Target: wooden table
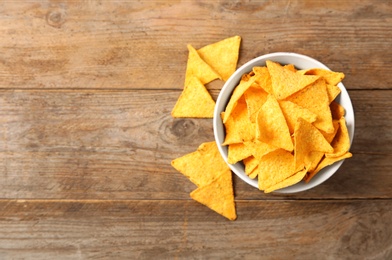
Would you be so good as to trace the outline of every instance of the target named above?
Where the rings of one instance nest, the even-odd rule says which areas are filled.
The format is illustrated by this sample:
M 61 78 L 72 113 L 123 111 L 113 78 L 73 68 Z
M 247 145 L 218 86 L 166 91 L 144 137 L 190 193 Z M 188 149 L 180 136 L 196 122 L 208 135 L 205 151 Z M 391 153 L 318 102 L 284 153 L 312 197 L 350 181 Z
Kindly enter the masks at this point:
M 218 1 L 46 1 L 4 1 L 0 3 L 0 130 L 0 259 L 323 259 L 392 259 L 392 4 L 388 1 Z M 316 58 L 332 69 L 347 74 L 344 82 L 354 105 L 356 124 L 354 141 L 351 151 L 353 155 L 331 179 L 314 189 L 293 195 L 264 194 L 234 176 L 234 187 L 238 219 L 231 222 L 189 198 L 189 193 L 197 187 L 170 166 L 170 160 L 195 150 L 201 142 L 214 141 L 212 119 L 173 119 L 170 113 L 183 87 L 188 43 L 197 48 L 239 34 L 242 40 L 238 65 L 263 54 L 280 51 L 297 52 Z M 206 85 L 216 99 L 223 82 L 216 81 Z

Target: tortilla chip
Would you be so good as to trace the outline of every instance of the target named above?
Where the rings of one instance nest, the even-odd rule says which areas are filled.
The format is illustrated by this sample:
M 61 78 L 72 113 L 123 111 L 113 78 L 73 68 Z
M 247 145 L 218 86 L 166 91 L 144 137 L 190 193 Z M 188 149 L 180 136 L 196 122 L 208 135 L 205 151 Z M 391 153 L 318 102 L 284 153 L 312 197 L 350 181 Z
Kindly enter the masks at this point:
M 283 149 L 279 149 L 267 154 L 260 159 L 260 163 L 258 169 L 259 170 L 258 175 L 258 186 L 260 190 L 265 190 L 269 188 L 286 179 L 295 173 L 295 167 L 294 156 L 289 152 Z
M 228 146 L 228 158 L 227 162 L 231 164 L 234 164 L 252 155 L 252 150 L 247 148 L 245 144 L 243 143 L 233 143 Z
M 338 120 L 344 116 L 345 116 L 345 111 L 344 107 L 340 105 L 340 104 L 335 101 L 334 101 L 330 103 L 330 108 L 332 116 L 333 119 L 337 119 Z
M 231 115 L 228 119 L 226 123 L 224 123 L 225 129 L 226 134 L 224 142 L 222 145 L 227 145 L 235 143 L 241 143 L 255 139 L 255 134 L 256 124 L 252 123 L 248 116 L 247 107 L 244 96 L 238 102 L 237 106 L 236 106 Z M 222 117 L 225 117 L 226 112 L 224 112 Z
M 327 92 L 330 103 L 334 100 L 335 100 L 335 99 L 341 92 L 340 88 L 338 86 L 334 85 L 327 84 Z
M 190 193 L 191 198 L 200 203 L 208 207 L 223 216 L 230 220 L 234 220 L 237 218 L 235 206 L 233 187 L 232 179 L 232 175 L 230 171 L 221 173 L 215 180 L 204 186 L 198 188 Z
M 331 144 L 334 149 L 332 153 L 326 153 L 326 157 L 338 157 L 348 152 L 350 148 L 350 140 L 348 130 L 346 124 L 345 118 L 343 116 L 339 121 L 339 128 Z
M 221 155 L 215 142 L 208 142 L 200 145 L 198 149 L 194 152 L 185 155 L 172 161 L 171 164 L 175 169 L 190 179 L 190 181 L 200 187 L 208 184 L 217 177 L 219 173 L 230 171 L 230 169 L 223 159 Z
M 317 117 L 316 114 L 315 114 L 307 109 L 297 105 L 295 103 L 288 101 L 279 101 L 279 104 L 285 118 L 288 126 L 289 127 L 290 135 L 294 133 L 295 126 L 297 122 L 298 118 L 302 118 L 311 123 L 315 122 Z
M 241 40 L 241 36 L 234 36 L 215 43 L 206 46 L 198 50 L 197 51 L 201 58 L 215 70 L 221 77 L 225 81 L 227 81 L 231 75 L 235 72 L 239 55 L 239 51 Z
M 243 95 L 248 88 L 250 88 L 254 82 L 254 78 L 252 78 L 247 81 L 241 81 L 239 85 L 235 88 L 229 102 L 226 107 L 225 112 L 223 119 L 223 123 L 226 123 L 232 112 L 235 108 L 237 105 L 239 99 L 243 97 Z
M 307 172 L 306 169 L 303 169 L 303 170 L 296 173 L 280 182 L 272 186 L 271 186 L 264 191 L 265 193 L 269 193 L 273 191 L 291 186 L 298 183 L 299 182 L 304 179 L 305 176 Z
M 318 68 L 311 68 L 313 69 L 303 70 L 302 70 L 298 72 L 304 75 L 316 75 L 321 77 L 324 78 L 327 83 L 328 84 L 332 85 L 336 85 L 343 80 L 345 76 L 344 73 L 331 71 L 329 70 Z
M 221 78 L 220 75 L 203 60 L 202 60 L 197 52 L 190 44 L 187 45 L 189 52 L 187 64 L 185 80 L 185 85 L 186 87 L 189 83 L 190 79 L 194 76 L 198 78 L 202 83 L 202 84 L 206 84 L 216 79 Z
M 257 116 L 256 131 L 256 135 L 257 139 L 263 142 L 289 151 L 293 151 L 293 145 L 290 134 L 289 129 L 282 111 L 280 107 L 278 102 L 273 95 L 269 95 L 266 101 L 260 109 Z
M 268 95 L 269 94 L 262 89 L 263 88 L 257 87 L 250 87 L 244 92 L 244 96 L 247 104 L 247 109 L 249 118 L 251 122 L 255 123 L 257 118 L 257 114 L 262 105 L 264 104 L 267 99 Z
M 171 113 L 172 116 L 178 118 L 192 117 L 193 118 L 213 118 L 213 115 L 215 106 L 215 102 L 205 87 L 199 79 L 193 76 L 188 83 L 184 88 Z
M 349 152 L 346 153 L 338 157 L 324 157 L 320 162 L 316 169 L 308 174 L 305 178 L 305 182 L 309 182 L 319 171 L 328 166 L 333 164 L 338 161 L 352 157 L 352 154 Z
M 312 158 L 313 158 L 310 154 L 311 151 L 328 152 L 332 152 L 333 150 L 332 146 L 328 142 L 320 131 L 310 123 L 303 119 L 299 117 L 294 133 L 294 137 L 295 149 L 294 153 L 295 157 L 295 165 L 300 168 L 303 164 L 308 170 L 312 163 Z
M 271 94 L 273 94 L 272 83 L 271 79 L 270 74 L 267 67 L 263 66 L 264 67 L 253 67 L 252 72 L 253 70 L 254 74 L 255 82 L 263 89 L 268 93 Z
M 288 65 L 284 65 L 283 67 L 293 72 L 296 72 L 297 70 L 293 64 L 286 64 Z
M 281 100 L 286 98 L 297 92 L 316 81 L 320 77 L 309 75 L 302 75 L 292 71 L 282 66 L 278 63 L 267 60 L 266 63 L 271 77 L 272 83 L 272 87 L 274 95 L 276 99 Z
M 244 159 L 243 161 L 245 168 L 245 173 L 249 176 L 257 167 L 259 163 L 259 162 L 254 156 L 250 156 L 250 157 Z
M 287 100 L 307 109 L 317 115 L 317 119 L 313 124 L 318 128 L 329 134 L 335 130 L 332 123 L 332 117 L 331 112 L 329 106 L 329 100 L 326 88 L 325 80 L 321 79 L 315 82 L 304 89 L 293 95 L 288 98 Z
M 244 142 L 245 147 L 249 150 L 250 150 L 252 155 L 257 159 L 259 160 L 265 155 L 269 153 L 278 149 L 280 149 L 278 147 L 262 142 L 258 140 L 254 140 L 256 141 L 252 141 Z

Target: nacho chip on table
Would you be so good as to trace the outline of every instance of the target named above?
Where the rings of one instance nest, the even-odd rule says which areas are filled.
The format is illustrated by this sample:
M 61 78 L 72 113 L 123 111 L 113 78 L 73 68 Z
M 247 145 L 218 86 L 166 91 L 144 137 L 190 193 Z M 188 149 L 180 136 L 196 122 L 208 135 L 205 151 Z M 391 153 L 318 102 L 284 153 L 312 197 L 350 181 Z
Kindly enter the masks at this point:
M 191 77 L 188 82 L 188 83 L 184 88 L 173 109 L 171 113 L 172 117 L 183 118 L 190 118 L 188 117 L 197 118 L 212 118 L 214 113 L 215 103 L 210 94 L 202 83 L 199 79 L 195 77 Z
M 237 218 L 235 206 L 233 187 L 232 178 L 232 174 L 229 170 L 225 172 L 221 173 L 218 177 L 208 184 L 200 187 L 190 193 L 191 198 L 196 201 L 208 207 L 223 216 L 230 220 L 234 220 Z
M 208 184 L 217 177 L 219 173 L 230 171 L 230 169 L 222 157 L 215 142 L 208 142 L 206 143 L 202 143 L 195 152 L 190 153 L 178 158 L 173 160 L 171 164 L 175 169 L 187 177 L 192 182 L 199 187 L 204 186 Z
M 320 77 L 318 76 L 308 75 L 304 75 L 294 72 L 286 67 L 286 68 L 279 64 L 279 63 L 267 60 L 266 62 L 268 70 L 270 74 L 272 83 L 272 87 L 274 95 L 278 100 L 284 99 L 299 91 L 303 89 L 307 86 L 315 82 Z
M 257 116 L 256 131 L 256 138 L 263 142 L 289 151 L 293 151 L 293 145 L 288 125 L 281 109 L 278 102 L 273 95 L 269 95 L 266 101 L 262 106 L 259 111 Z
M 189 82 L 189 81 L 192 77 L 196 77 L 204 84 L 208 83 L 216 79 L 220 79 L 221 77 L 216 71 L 201 58 L 196 50 L 189 44 L 187 46 L 189 52 L 186 70 L 185 81 L 185 86 L 187 86 Z
M 241 36 L 234 36 L 203 47 L 197 51 L 201 58 L 215 70 L 220 76 L 226 82 L 230 76 L 235 72 L 239 55 L 239 51 L 241 40 Z

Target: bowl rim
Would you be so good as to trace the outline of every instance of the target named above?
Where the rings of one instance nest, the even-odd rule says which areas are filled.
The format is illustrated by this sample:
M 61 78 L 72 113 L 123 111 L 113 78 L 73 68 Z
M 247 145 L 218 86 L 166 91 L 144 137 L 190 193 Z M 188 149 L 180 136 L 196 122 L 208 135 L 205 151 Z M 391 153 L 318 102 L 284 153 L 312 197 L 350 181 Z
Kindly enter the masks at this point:
M 225 134 L 224 127 L 220 114 L 224 110 L 233 91 L 238 84 L 243 74 L 250 72 L 254 66 L 264 66 L 267 59 L 278 62 L 282 64 L 288 64 L 290 63 L 300 69 L 319 68 L 330 70 L 326 65 L 315 59 L 306 55 L 292 52 L 275 52 L 259 56 L 247 62 L 238 68 L 225 83 L 219 93 L 214 111 L 213 122 L 213 128 L 215 141 L 218 147 L 219 152 L 226 163 L 235 174 L 241 179 L 250 185 L 258 189 L 257 180 L 249 178 L 244 172 L 244 167 L 241 161 L 234 164 L 229 164 L 227 161 L 227 146 L 222 146 Z M 308 190 L 321 184 L 331 177 L 340 167 L 344 163 L 344 159 L 322 169 L 314 178 L 312 178 L 307 184 L 303 181 L 288 187 L 274 191 L 273 193 L 294 193 Z M 351 145 L 354 137 L 355 121 L 354 112 L 351 100 L 346 89 L 341 81 L 337 86 L 340 88 L 341 92 L 335 100 L 345 108 L 346 112 L 345 116 Z M 292 59 L 299 59 L 300 63 L 313 64 L 312 66 L 308 66 L 302 67 L 294 62 L 286 62 Z

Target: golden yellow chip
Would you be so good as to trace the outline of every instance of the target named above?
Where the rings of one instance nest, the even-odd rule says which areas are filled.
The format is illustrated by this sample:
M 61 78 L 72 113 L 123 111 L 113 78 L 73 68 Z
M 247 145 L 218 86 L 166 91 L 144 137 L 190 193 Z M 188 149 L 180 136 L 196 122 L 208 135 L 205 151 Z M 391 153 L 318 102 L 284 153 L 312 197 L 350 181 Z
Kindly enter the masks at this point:
M 263 88 L 257 87 L 250 87 L 244 92 L 244 96 L 247 104 L 247 109 L 249 118 L 251 122 L 255 123 L 257 118 L 257 114 L 262 105 L 264 104 L 267 99 L 268 95 L 269 94 L 262 89 Z
M 230 169 L 225 162 L 222 157 L 215 142 L 208 142 L 200 145 L 198 149 L 194 152 L 185 155 L 172 161 L 171 164 L 175 169 L 187 177 L 195 184 L 200 187 L 206 185 L 216 178 L 219 173 L 230 171 Z
M 327 84 L 327 91 L 330 103 L 334 100 L 335 100 L 335 99 L 341 92 L 340 88 L 338 86 L 334 85 Z
M 203 60 L 201 58 L 197 52 L 192 46 L 188 44 L 187 46 L 189 52 L 186 71 L 185 82 L 185 86 L 187 86 L 192 77 L 196 77 L 204 84 L 211 82 L 213 80 L 217 79 L 221 79 L 220 75 L 209 65 Z
M 331 165 L 336 162 L 345 159 L 353 157 L 351 156 L 353 155 L 349 152 L 346 153 L 338 157 L 324 157 L 320 162 L 316 169 L 308 174 L 305 178 L 305 181 L 308 182 L 321 170 L 327 166 Z
M 237 163 L 237 162 L 242 160 L 252 155 L 252 150 L 247 148 L 244 143 L 234 143 L 228 145 L 228 163 L 233 164 Z
M 235 88 L 231 97 L 226 107 L 223 119 L 223 123 L 226 123 L 231 114 L 237 105 L 239 99 L 242 98 L 245 91 L 251 87 L 254 82 L 254 78 L 253 77 L 246 81 L 241 81 L 239 85 Z
M 282 111 L 280 107 L 278 102 L 273 95 L 269 95 L 266 101 L 262 106 L 259 111 L 257 116 L 256 131 L 256 135 L 257 139 L 263 142 L 289 151 L 293 151 L 293 145 L 290 134 L 289 129 Z
M 294 156 L 289 152 L 283 149 L 279 149 L 267 154 L 260 159 L 260 163 L 258 169 L 258 186 L 260 190 L 265 190 L 269 188 L 286 179 L 295 173 L 295 167 Z
M 252 141 L 244 142 L 245 147 L 249 150 L 250 150 L 252 155 L 257 159 L 259 160 L 265 155 L 269 153 L 278 149 L 280 149 L 278 147 L 262 142 L 258 140 L 254 140 L 256 141 Z
M 297 70 L 293 64 L 286 64 L 288 65 L 284 65 L 283 67 L 291 71 L 296 72 Z
M 340 104 L 335 101 L 332 101 L 330 105 L 330 108 L 332 116 L 333 119 L 337 119 L 338 120 L 344 116 L 345 116 L 345 111 L 344 107 L 340 105 Z
M 184 88 L 171 113 L 172 116 L 178 118 L 192 117 L 197 118 L 212 118 L 213 116 L 215 106 L 215 102 L 205 87 L 198 78 L 192 77 Z
M 241 36 L 234 36 L 215 43 L 206 46 L 198 50 L 197 51 L 201 58 L 215 70 L 221 77 L 225 82 L 235 72 L 239 55 L 239 51 L 241 40 Z
M 253 67 L 253 70 L 252 70 L 254 73 L 255 83 L 256 83 L 269 94 L 273 94 L 272 84 L 270 75 L 267 67 L 263 66 L 264 67 Z
M 345 76 L 344 73 L 331 71 L 319 68 L 311 68 L 313 69 L 303 70 L 299 71 L 300 74 L 309 75 L 316 75 L 321 77 L 324 78 L 327 83 L 331 85 L 336 85 L 343 80 Z
M 200 203 L 206 206 L 230 220 L 234 220 L 237 218 L 235 206 L 233 187 L 232 180 L 232 175 L 230 171 L 221 173 L 217 178 L 208 184 L 204 186 L 198 188 L 190 193 L 191 198 Z
M 294 133 L 295 126 L 297 122 L 298 118 L 302 118 L 311 123 L 315 122 L 317 117 L 314 113 L 307 109 L 295 104 L 295 103 L 289 101 L 285 101 L 281 100 L 283 101 L 279 101 L 279 104 L 286 120 L 289 128 L 290 134 Z
M 250 156 L 250 157 L 244 159 L 243 161 L 245 168 L 245 173 L 249 176 L 257 167 L 259 163 L 259 162 L 254 156 Z
M 302 75 L 292 71 L 289 69 L 282 66 L 278 63 L 267 60 L 266 63 L 271 77 L 272 83 L 272 87 L 274 95 L 278 100 L 284 99 L 297 92 L 316 81 L 320 77 L 318 76 L 306 75 Z
M 300 182 L 305 176 L 307 172 L 306 169 L 304 169 L 300 171 L 287 178 L 280 182 L 272 186 L 271 186 L 264 191 L 265 193 L 269 193 L 273 191 L 291 186 Z
M 236 143 L 241 143 L 255 139 L 255 133 L 256 125 L 250 121 L 247 111 L 247 107 L 244 96 L 238 102 L 237 106 L 236 106 L 231 115 L 228 119 L 226 123 L 224 123 L 225 129 L 226 134 L 224 142 L 222 145 L 226 145 Z M 226 112 L 224 112 L 222 117 L 225 117 Z
M 301 168 L 303 164 L 308 170 L 312 163 L 312 158 L 310 155 L 310 151 L 328 152 L 332 152 L 333 150 L 332 146 L 328 142 L 320 131 L 310 123 L 303 119 L 299 117 L 294 133 L 294 137 L 295 149 L 294 153 L 295 157 L 295 166 Z
M 346 124 L 345 118 L 343 116 L 339 121 L 339 128 L 331 144 L 334 150 L 330 153 L 326 153 L 326 157 L 338 157 L 348 152 L 350 148 L 350 140 L 348 130 Z
M 317 119 L 314 123 L 315 126 L 326 133 L 330 133 L 334 131 L 334 128 L 332 122 L 332 117 L 329 105 L 330 104 L 326 88 L 326 84 L 324 80 L 320 79 L 315 82 L 304 89 L 293 95 L 288 98 L 287 100 L 307 109 L 317 115 Z

